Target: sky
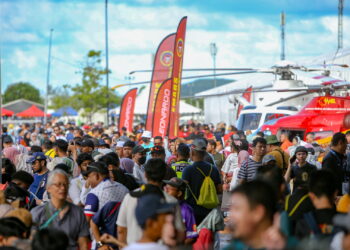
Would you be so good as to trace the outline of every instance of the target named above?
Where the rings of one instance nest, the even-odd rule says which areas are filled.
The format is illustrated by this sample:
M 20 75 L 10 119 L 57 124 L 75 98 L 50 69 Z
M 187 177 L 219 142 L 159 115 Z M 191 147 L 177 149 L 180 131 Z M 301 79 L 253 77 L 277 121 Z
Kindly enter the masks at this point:
M 216 61 L 217 67 L 269 67 L 278 61 L 280 56 L 280 12 L 286 11 L 286 59 L 297 62 L 335 52 L 337 47 L 338 1 L 334 0 L 123 0 L 108 0 L 109 46 L 110 86 L 129 82 L 148 81 L 151 77 L 150 73 L 135 73 L 130 80 L 129 71 L 152 68 L 152 57 L 162 39 L 167 35 L 176 31 L 178 23 L 183 16 L 188 16 L 184 61 L 184 68 L 196 68 L 213 67 L 213 62 L 209 47 L 210 43 L 216 43 L 218 50 Z M 105 0 L 0 0 L 0 35 L 2 92 L 9 84 L 21 81 L 30 82 L 44 94 L 47 70 L 49 37 L 50 29 L 54 29 L 53 36 L 50 84 L 54 87 L 77 84 L 82 80 L 79 72 L 89 50 L 101 50 L 103 54 L 103 66 L 105 51 Z M 344 15 L 344 48 L 350 48 L 350 1 L 345 0 Z M 129 87 L 117 89 L 118 94 L 124 93 Z

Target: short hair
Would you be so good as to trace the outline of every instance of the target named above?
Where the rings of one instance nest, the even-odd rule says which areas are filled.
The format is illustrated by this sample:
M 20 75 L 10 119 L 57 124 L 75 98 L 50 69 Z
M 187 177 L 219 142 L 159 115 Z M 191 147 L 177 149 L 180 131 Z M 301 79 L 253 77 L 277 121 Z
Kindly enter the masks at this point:
M 262 165 L 264 166 L 260 166 L 257 170 L 257 173 L 255 177 L 255 179 L 264 181 L 272 186 L 277 194 L 279 194 L 281 185 L 285 183 L 285 182 L 282 169 L 275 165 Z
M 177 154 L 183 157 L 188 158 L 189 158 L 190 154 L 190 149 L 188 145 L 184 143 L 180 143 L 178 146 L 177 150 Z
M 145 174 L 147 179 L 153 181 L 160 183 L 164 179 L 166 172 L 167 165 L 166 164 L 162 159 L 158 158 L 152 158 L 147 161 L 144 168 L 145 168 Z
M 20 170 L 13 174 L 12 179 L 13 180 L 19 180 L 30 186 L 34 181 L 34 179 L 32 175 L 27 172 L 23 170 Z
M 249 149 L 249 142 L 247 140 L 243 139 L 241 139 L 241 145 L 239 146 L 239 150 L 243 150 L 248 151 Z
M 315 171 L 310 174 L 309 187 L 309 192 L 313 193 L 318 197 L 326 196 L 329 200 L 331 202 L 333 202 L 334 195 L 337 190 L 336 179 L 334 173 L 329 170 L 317 170 L 319 171 Z M 337 191 L 341 192 L 341 189 Z
M 154 140 L 158 139 L 162 141 L 163 141 L 163 138 L 160 136 L 156 136 L 155 135 Z
M 31 153 L 38 152 L 42 152 L 42 148 L 39 146 L 34 145 L 32 146 L 31 147 L 30 151 Z
M 84 134 L 83 130 L 79 128 L 75 127 L 77 128 L 74 128 L 75 132 L 76 130 L 80 136 L 83 136 Z
M 258 137 L 254 139 L 252 143 L 253 148 L 254 147 L 259 143 L 266 145 L 267 143 L 265 139 L 261 137 Z
M 128 141 L 125 142 L 123 146 L 124 147 L 129 147 L 134 148 L 136 145 L 137 144 L 133 141 L 128 140 Z
M 265 209 L 266 215 L 269 219 L 269 220 L 273 221 L 273 217 L 277 209 L 277 198 L 276 193 L 272 187 L 272 186 L 265 182 L 260 180 L 252 180 L 254 181 L 244 183 L 236 187 L 232 192 L 232 194 L 240 194 L 246 197 L 248 201 L 250 208 L 254 208 L 258 206 L 258 205 L 262 205 Z
M 61 163 L 57 164 L 54 168 L 54 170 L 62 170 L 68 174 L 70 174 L 71 171 L 69 166 L 63 163 Z
M 89 161 L 93 162 L 94 160 L 91 154 L 87 153 L 83 153 L 79 154 L 76 161 L 79 167 L 84 161 L 90 160 Z
M 53 144 L 52 141 L 49 140 L 45 140 L 42 145 L 44 148 L 48 149 L 52 149 L 53 148 Z
M 40 230 L 35 234 L 31 244 L 32 250 L 47 250 L 45 249 L 56 250 L 67 249 L 69 245 L 69 239 L 67 235 L 62 231 L 57 229 L 50 228 L 46 228 Z
M 2 168 L 6 169 L 5 170 L 5 173 L 9 174 L 9 176 L 11 176 L 16 172 L 16 168 L 15 166 L 9 158 L 2 158 L 1 160 L 2 164 Z
M 343 133 L 339 132 L 337 133 L 335 133 L 332 138 L 331 142 L 331 146 L 336 146 L 340 143 L 339 142 L 343 141 L 341 142 L 346 142 L 347 140 L 346 141 L 346 137 Z
M 120 163 L 119 157 L 114 157 L 110 155 L 106 154 L 108 155 L 103 155 L 105 156 L 100 157 L 98 161 L 101 162 L 105 163 L 107 166 L 110 165 L 111 165 L 119 167 Z
M 1 218 L 0 221 L 0 235 L 7 238 L 8 237 L 15 237 L 22 238 L 23 240 L 23 235 L 28 232 L 28 229 L 24 223 L 19 219 L 15 217 L 7 217 L 5 218 Z
M 216 147 L 216 141 L 211 139 L 209 140 L 208 141 L 208 145 L 209 143 L 212 147 L 213 145 L 215 149 Z
M 54 145 L 57 147 L 58 147 L 59 150 L 63 152 L 67 152 L 68 148 L 68 144 L 65 140 L 61 139 L 59 139 L 55 141 Z
M 56 169 L 58 170 L 55 170 L 49 173 L 47 181 L 46 188 L 50 187 L 53 183 L 53 180 L 56 175 L 62 175 L 66 177 L 67 179 L 67 183 L 69 186 L 69 178 L 68 174 L 64 171 L 60 169 Z

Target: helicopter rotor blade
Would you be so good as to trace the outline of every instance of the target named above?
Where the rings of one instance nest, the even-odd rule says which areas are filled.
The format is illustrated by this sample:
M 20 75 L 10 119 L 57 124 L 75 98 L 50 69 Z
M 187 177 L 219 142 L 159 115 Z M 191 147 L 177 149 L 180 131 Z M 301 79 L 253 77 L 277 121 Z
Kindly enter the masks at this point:
M 187 69 L 183 69 L 182 71 L 218 71 L 238 71 L 253 70 L 257 70 L 253 68 L 189 68 Z M 143 73 L 154 72 L 154 70 L 148 69 L 144 70 L 134 70 L 129 72 L 129 76 L 130 75 L 137 73 Z M 166 69 L 162 70 L 155 70 L 155 72 L 169 71 Z

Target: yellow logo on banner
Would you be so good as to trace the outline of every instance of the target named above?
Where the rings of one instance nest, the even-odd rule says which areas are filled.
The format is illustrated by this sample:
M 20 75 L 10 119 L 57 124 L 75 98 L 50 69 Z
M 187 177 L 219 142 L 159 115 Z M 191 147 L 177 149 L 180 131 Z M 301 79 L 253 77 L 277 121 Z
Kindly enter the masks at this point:
M 336 102 L 335 98 L 321 97 L 318 102 L 320 106 L 324 106 L 332 104 L 336 104 Z

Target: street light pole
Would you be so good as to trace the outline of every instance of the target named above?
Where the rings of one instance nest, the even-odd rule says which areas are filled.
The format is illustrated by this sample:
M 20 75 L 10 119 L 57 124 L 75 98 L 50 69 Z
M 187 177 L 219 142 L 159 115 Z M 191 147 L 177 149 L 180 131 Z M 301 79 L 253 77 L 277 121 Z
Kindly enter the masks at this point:
M 217 48 L 216 43 L 210 43 L 210 52 L 213 58 L 213 67 L 214 83 L 214 89 L 216 86 L 216 60 Z
M 106 99 L 107 97 L 107 116 L 106 114 L 107 120 L 107 125 L 109 125 L 109 87 L 109 59 L 108 40 L 108 0 L 105 0 L 105 40 L 106 58 L 106 80 L 107 94 Z
M 52 38 L 53 30 L 51 27 L 50 32 L 49 46 L 48 59 L 47 71 L 46 88 L 45 106 L 44 111 L 44 124 L 48 123 L 47 122 L 48 103 L 49 93 L 48 94 L 49 89 L 50 79 L 50 74 L 51 60 L 51 56 Z

